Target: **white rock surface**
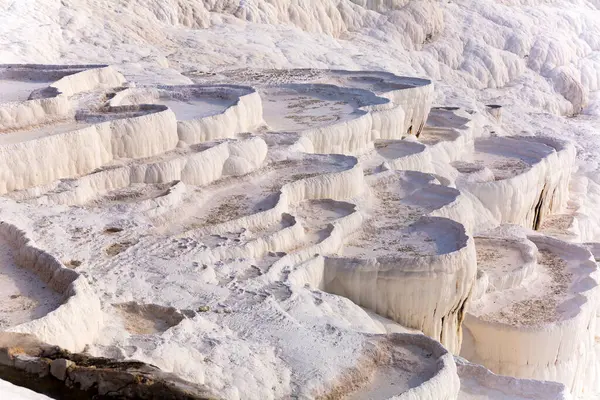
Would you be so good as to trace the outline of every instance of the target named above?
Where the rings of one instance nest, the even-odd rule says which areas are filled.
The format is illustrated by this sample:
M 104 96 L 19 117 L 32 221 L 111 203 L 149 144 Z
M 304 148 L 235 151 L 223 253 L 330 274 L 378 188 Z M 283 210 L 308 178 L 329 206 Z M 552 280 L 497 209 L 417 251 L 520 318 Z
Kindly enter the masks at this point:
M 522 399 L 532 400 L 536 399 L 559 400 L 569 400 L 572 398 L 569 392 L 565 386 L 556 382 L 528 380 L 529 379 L 516 379 L 511 377 L 498 375 L 494 374 L 482 366 L 470 363 L 463 359 L 455 357 L 457 368 L 461 383 L 461 390 L 459 398 L 463 400 L 498 399 Z
M 216 390 L 226 399 L 370 395 L 375 398 L 532 398 L 569 398 L 560 385 L 516 379 L 525 378 L 560 380 L 575 399 L 598 397 L 597 266 L 593 257 L 600 233 L 600 142 L 597 137 L 597 94 L 600 89 L 600 4 L 596 1 L 375 1 L 353 0 L 135 1 L 119 6 L 107 0 L 32 1 L 0 5 L 0 61 L 43 65 L 0 65 L 0 212 L 5 240 L 2 257 L 25 269 L 8 280 L 26 293 L 42 281 L 67 298 L 12 329 L 36 334 L 45 341 L 110 357 L 141 359 Z M 376 312 L 440 341 L 449 349 L 508 377 L 499 377 L 478 366 L 460 367 L 433 339 L 408 333 L 404 342 L 388 332 L 406 329 L 371 313 Z M 535 312 L 541 296 L 550 300 L 541 321 L 526 313 L 505 313 L 515 304 L 527 302 Z M 540 234 L 503 227 L 512 237 L 489 238 L 489 230 L 507 223 L 540 230 Z M 424 349 L 434 349 L 441 369 L 434 376 Z M 481 259 L 500 244 L 507 248 L 494 263 Z M 543 263 L 546 252 L 563 261 Z M 398 349 L 381 351 L 395 340 Z M 405 371 L 420 371 L 413 380 Z

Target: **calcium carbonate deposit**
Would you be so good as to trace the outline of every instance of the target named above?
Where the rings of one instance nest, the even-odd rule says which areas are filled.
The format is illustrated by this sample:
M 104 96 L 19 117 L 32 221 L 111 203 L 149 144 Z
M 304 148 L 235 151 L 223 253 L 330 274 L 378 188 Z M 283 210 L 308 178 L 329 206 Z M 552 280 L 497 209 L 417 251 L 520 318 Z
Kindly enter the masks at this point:
M 1 399 L 44 399 L 71 390 L 96 390 L 98 395 L 137 398 L 154 392 L 156 375 L 175 398 L 256 399 L 590 400 L 600 398 L 600 219 L 600 2 L 596 0 L 132 0 L 0 0 L 0 379 Z

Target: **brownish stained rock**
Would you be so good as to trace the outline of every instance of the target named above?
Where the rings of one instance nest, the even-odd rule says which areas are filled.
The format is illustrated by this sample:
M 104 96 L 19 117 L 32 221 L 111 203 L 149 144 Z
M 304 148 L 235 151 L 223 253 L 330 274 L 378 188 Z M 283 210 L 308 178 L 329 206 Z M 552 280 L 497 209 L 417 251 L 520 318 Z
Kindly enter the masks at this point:
M 94 357 L 81 353 L 72 353 L 56 346 L 48 345 L 37 340 L 33 335 L 7 332 L 1 332 L 0 337 L 0 378 L 55 398 L 80 400 L 87 399 L 116 399 L 212 400 L 220 398 L 203 386 L 185 381 L 172 374 L 164 372 L 152 365 L 136 361 L 119 361 L 106 358 Z

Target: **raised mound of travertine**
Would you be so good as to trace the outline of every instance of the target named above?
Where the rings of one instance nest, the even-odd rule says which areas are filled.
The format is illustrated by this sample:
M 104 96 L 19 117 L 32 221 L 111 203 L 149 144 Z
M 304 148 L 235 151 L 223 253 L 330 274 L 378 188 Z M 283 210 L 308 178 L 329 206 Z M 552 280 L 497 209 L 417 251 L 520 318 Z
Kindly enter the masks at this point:
M 452 107 L 432 107 L 433 87 L 430 81 L 381 72 L 326 70 L 240 70 L 209 74 L 189 74 L 195 84 L 171 86 L 136 86 L 109 66 L 0 66 L 0 141 L 0 249 L 4 262 L 0 283 L 8 295 L 0 308 L 0 329 L 31 334 L 52 345 L 111 359 L 71 354 L 57 357 L 36 353 L 30 358 L 7 352 L 2 371 L 22 378 L 22 370 L 49 375 L 58 359 L 68 369 L 50 385 L 77 383 L 101 392 L 122 383 L 127 396 L 157 387 L 175 390 L 183 385 L 193 399 L 213 393 L 220 398 L 476 399 L 478 395 L 565 399 L 592 389 L 597 285 L 594 264 L 587 250 L 531 231 L 495 230 L 504 222 L 535 229 L 566 208 L 574 150 L 571 144 L 539 137 L 490 137 L 490 126 L 500 121 L 497 107 L 480 112 Z M 165 375 L 127 360 L 140 360 L 177 375 Z M 464 355 L 477 366 L 454 360 L 451 353 Z M 524 380 L 518 378 L 553 380 L 564 384 Z M 120 365 L 135 365 L 135 374 Z
M 360 305 L 407 326 L 418 329 L 435 338 L 453 350 L 460 348 L 460 322 L 476 270 L 474 246 L 463 225 L 453 220 L 441 217 L 451 214 L 460 220 L 460 213 L 468 214 L 471 210 L 470 203 L 462 198 L 457 190 L 436 184 L 433 176 L 415 172 L 396 172 L 390 171 L 370 176 L 369 182 L 372 189 L 372 197 L 358 203 L 372 216 L 363 224 L 362 232 L 347 242 L 341 253 L 342 257 L 328 257 L 323 264 L 323 276 L 318 284 L 322 289 L 348 298 Z M 424 292 L 431 292 L 431 298 L 417 295 Z
M 568 186 L 575 155 L 575 150 L 572 144 L 544 137 L 493 137 L 476 140 L 471 162 L 459 161 L 452 163 L 460 174 L 456 181 L 457 187 L 472 192 L 486 205 L 500 222 L 519 224 L 536 229 L 541 226 L 546 215 L 559 211 L 565 207 L 568 196 Z
M 574 392 L 582 392 L 590 380 L 595 378 L 595 366 L 597 362 L 594 351 L 596 315 L 596 288 L 598 284 L 598 274 L 595 261 L 588 249 L 544 236 L 512 228 L 490 232 L 488 236 L 477 238 L 479 278 L 465 323 L 472 345 L 462 351 L 469 360 L 488 366 L 493 371 L 501 374 L 561 382 Z

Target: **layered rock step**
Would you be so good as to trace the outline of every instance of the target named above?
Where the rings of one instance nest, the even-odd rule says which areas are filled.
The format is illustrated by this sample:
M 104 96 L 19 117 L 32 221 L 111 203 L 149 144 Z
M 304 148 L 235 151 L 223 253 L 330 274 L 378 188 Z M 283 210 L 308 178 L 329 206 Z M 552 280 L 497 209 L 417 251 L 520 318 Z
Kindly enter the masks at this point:
M 125 78 L 111 67 L 104 65 L 46 65 L 24 64 L 0 64 L 0 86 L 2 94 L 0 98 L 0 133 L 72 118 L 76 110 L 68 98 L 76 94 L 100 89 L 120 86 L 125 82 Z
M 461 339 L 460 325 L 463 317 L 463 308 L 475 278 L 475 248 L 463 225 L 453 220 L 441 217 L 450 214 L 460 219 L 461 209 L 465 216 L 471 209 L 469 201 L 460 197 L 460 192 L 437 184 L 433 176 L 417 172 L 397 172 L 389 171 L 369 177 L 372 194 L 357 204 L 369 217 L 359 233 L 348 240 L 340 251 L 340 256 L 314 259 L 306 272 L 297 271 L 298 279 L 307 279 L 309 283 L 322 290 L 349 298 L 356 303 L 411 328 L 417 329 L 438 340 L 451 349 L 459 350 Z M 426 302 L 423 296 L 416 295 L 426 290 L 421 285 L 436 287 L 435 294 Z M 452 286 L 452 294 L 444 290 Z M 429 313 L 431 309 L 437 310 L 434 314 Z
M 575 152 L 572 144 L 552 139 L 535 137 L 489 137 L 475 140 L 475 149 L 470 162 L 458 161 L 452 164 L 460 174 L 456 179 L 457 188 L 473 193 L 492 213 L 499 222 L 519 224 L 534 229 L 540 229 L 547 215 L 562 211 L 567 205 L 569 183 Z
M 594 353 L 598 284 L 597 268 L 590 252 L 582 247 L 538 234 L 511 228 L 493 232 L 487 237 L 476 238 L 478 258 L 479 277 L 473 299 L 470 303 L 464 325 L 468 334 L 461 352 L 470 361 L 482 364 L 496 373 L 518 377 L 562 382 L 574 395 L 591 389 L 590 382 L 594 383 L 596 358 Z
M 55 257 L 38 247 L 25 232 L 13 225 L 5 222 L 0 222 L 0 238 L 5 259 L 7 263 L 2 274 L 4 287 L 10 294 L 1 312 L 4 323 L 2 329 L 14 332 L 33 333 L 43 340 L 58 344 L 68 349 L 81 351 L 88 342 L 95 339 L 103 323 L 99 300 L 82 275 L 65 265 Z
M 177 119 L 177 130 L 180 141 L 190 145 L 225 138 L 231 138 L 243 133 L 251 131 L 258 127 L 262 121 L 263 110 L 261 99 L 255 89 L 249 87 L 229 85 L 206 86 L 202 85 L 183 85 L 179 86 L 166 86 L 129 88 L 115 93 L 109 102 L 110 106 L 116 106 L 146 104 L 158 104 L 166 106 L 174 112 Z

